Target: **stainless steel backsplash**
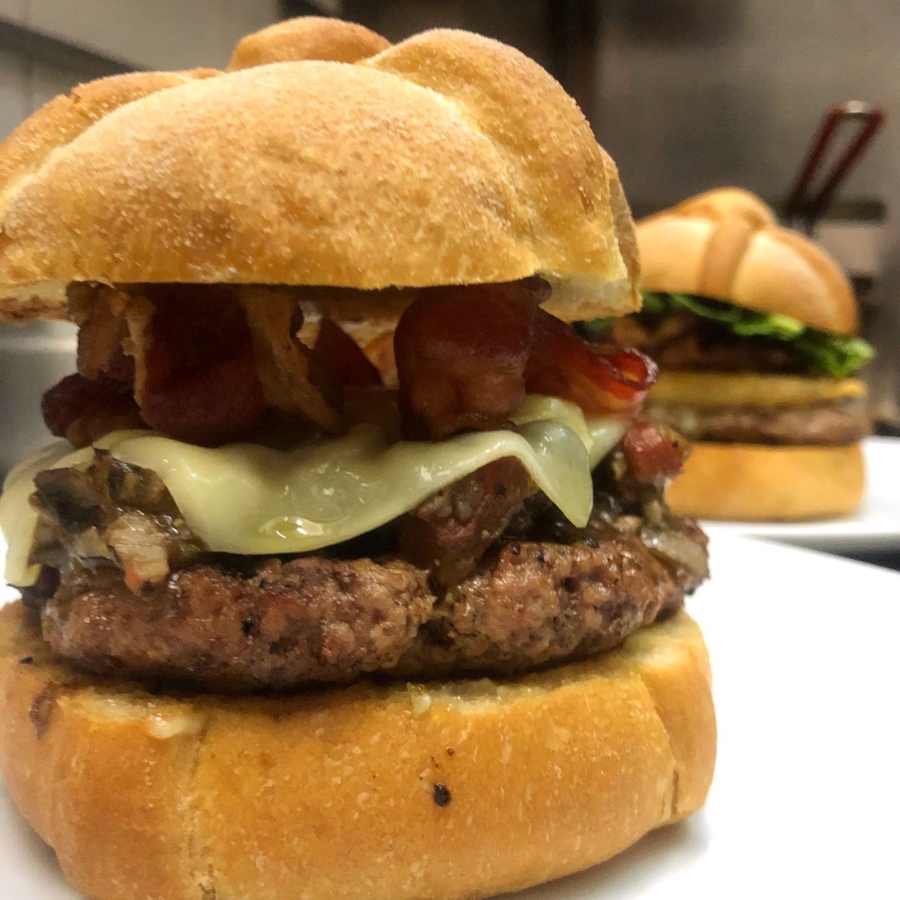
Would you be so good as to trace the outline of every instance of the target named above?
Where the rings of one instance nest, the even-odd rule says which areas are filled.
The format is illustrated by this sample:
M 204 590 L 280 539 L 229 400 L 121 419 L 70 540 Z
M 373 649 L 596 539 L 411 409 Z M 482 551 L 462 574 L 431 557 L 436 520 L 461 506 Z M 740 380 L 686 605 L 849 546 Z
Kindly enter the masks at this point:
M 0 477 L 28 453 L 53 439 L 44 425 L 41 415 L 41 397 L 44 391 L 64 376 L 75 371 L 75 327 L 65 323 L 36 322 L 21 328 L 0 325 Z

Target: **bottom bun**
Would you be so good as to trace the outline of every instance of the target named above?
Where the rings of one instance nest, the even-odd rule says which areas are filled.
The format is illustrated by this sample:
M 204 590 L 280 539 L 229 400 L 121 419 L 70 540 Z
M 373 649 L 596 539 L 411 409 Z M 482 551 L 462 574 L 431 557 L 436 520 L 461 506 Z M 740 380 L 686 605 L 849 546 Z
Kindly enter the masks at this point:
M 804 520 L 851 514 L 860 505 L 865 487 L 865 465 L 860 444 L 837 447 L 792 447 L 698 442 L 694 444 L 682 474 L 668 486 L 667 499 L 674 512 L 680 515 L 719 520 Z
M 446 684 L 376 686 L 367 683 L 276 699 L 153 695 L 127 684 L 102 683 L 53 662 L 20 603 L 0 611 L 0 761 L 9 792 L 30 823 L 53 848 L 68 879 L 92 900 L 213 900 L 324 900 L 337 897 L 376 900 L 478 898 L 543 882 L 604 861 L 656 827 L 681 819 L 702 806 L 713 775 L 716 736 L 707 653 L 698 627 L 684 612 L 639 632 L 622 647 L 599 658 L 503 682 L 475 680 Z

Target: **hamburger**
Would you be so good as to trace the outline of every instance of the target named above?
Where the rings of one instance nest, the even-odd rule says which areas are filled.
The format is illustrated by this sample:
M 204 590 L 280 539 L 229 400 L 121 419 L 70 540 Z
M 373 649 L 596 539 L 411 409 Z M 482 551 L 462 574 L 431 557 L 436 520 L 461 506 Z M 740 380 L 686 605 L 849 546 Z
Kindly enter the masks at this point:
M 860 503 L 864 488 L 864 464 L 860 441 L 871 431 L 865 384 L 855 376 L 874 352 L 859 335 L 859 312 L 850 283 L 833 259 L 805 235 L 777 226 L 772 210 L 750 192 L 727 188 L 704 193 L 638 223 L 637 234 L 642 262 L 643 309 L 626 320 L 589 323 L 588 330 L 646 350 L 660 366 L 660 378 L 648 397 L 646 412 L 655 421 L 677 428 L 695 447 L 682 475 L 670 485 L 669 500 L 675 512 L 703 518 L 741 520 L 799 520 L 850 514 Z
M 633 223 L 614 167 L 570 97 L 538 66 L 508 47 L 464 32 L 432 31 L 392 46 L 355 26 L 306 19 L 245 40 L 228 71 L 130 75 L 89 84 L 39 110 L 0 149 L 0 275 L 3 318 L 69 317 L 79 325 L 77 370 L 44 396 L 44 419 L 59 440 L 9 473 L 0 505 L 9 579 L 23 598 L 0 611 L 0 765 L 9 793 L 78 889 L 91 898 L 473 898 L 521 888 L 594 865 L 703 804 L 714 768 L 715 730 L 707 652 L 683 600 L 706 576 L 706 539 L 694 523 L 669 513 L 662 490 L 686 452 L 677 435 L 636 417 L 654 367 L 641 353 L 585 343 L 567 321 L 634 311 L 639 301 Z M 392 331 L 398 386 L 388 389 L 357 339 Z

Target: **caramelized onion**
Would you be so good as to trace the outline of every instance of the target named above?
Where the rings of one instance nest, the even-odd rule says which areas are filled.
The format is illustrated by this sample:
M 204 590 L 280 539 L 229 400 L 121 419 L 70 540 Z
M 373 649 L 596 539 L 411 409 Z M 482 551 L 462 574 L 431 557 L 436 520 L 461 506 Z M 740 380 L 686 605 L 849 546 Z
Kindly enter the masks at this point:
M 668 561 L 700 578 L 708 577 L 708 560 L 705 547 L 685 534 L 670 529 L 662 530 L 655 530 L 644 528 L 641 532 L 641 537 L 644 544 Z

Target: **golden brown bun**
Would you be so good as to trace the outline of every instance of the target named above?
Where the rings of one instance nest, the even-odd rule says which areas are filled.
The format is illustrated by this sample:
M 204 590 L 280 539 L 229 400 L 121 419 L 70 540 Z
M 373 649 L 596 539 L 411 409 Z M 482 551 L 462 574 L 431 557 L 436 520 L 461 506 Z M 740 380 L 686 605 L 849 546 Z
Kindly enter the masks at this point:
M 14 183 L 0 212 L 0 284 L 19 286 L 43 282 L 99 281 L 108 282 L 276 283 L 373 289 L 508 281 L 540 273 L 561 284 L 546 308 L 568 319 L 636 310 L 638 265 L 631 218 L 614 165 L 597 143 L 577 105 L 544 70 L 511 47 L 461 31 L 431 31 L 412 38 L 358 64 L 312 61 L 276 63 L 196 81 L 125 104 L 77 134 L 58 140 L 53 152 Z M 58 306 L 22 308 L 21 295 L 8 290 L 0 305 L 0 316 L 62 314 Z
M 335 19 L 309 16 L 279 22 L 242 39 L 237 46 L 227 68 L 235 70 L 273 63 L 316 59 L 350 63 L 354 63 L 387 49 L 391 43 L 376 33 L 360 25 Z
M 678 514 L 707 519 L 741 521 L 786 521 L 832 517 L 850 514 L 860 505 L 865 487 L 864 458 L 860 444 L 838 447 L 786 447 L 740 444 L 723 444 L 699 442 L 694 444 L 682 474 L 669 485 L 667 495 L 671 508 Z
M 25 180 L 44 166 L 52 152 L 71 143 L 83 132 L 119 107 L 167 89 L 220 74 L 215 70 L 198 69 L 182 73 L 141 72 L 109 77 L 75 87 L 69 94 L 55 97 L 13 131 L 0 148 L 0 223 L 7 206 Z M 22 321 L 38 317 L 64 317 L 65 287 L 59 281 L 46 280 L 35 284 L 20 286 L 0 285 L 0 292 L 5 301 L 0 308 L 0 321 Z M 0 230 L 0 243 L 5 242 L 6 236 Z
M 132 73 L 104 78 L 74 87 L 70 94 L 55 97 L 13 131 L 3 144 L 0 154 L 0 210 L 5 208 L 6 203 L 21 181 L 39 170 L 53 151 L 69 144 L 83 132 L 119 107 L 167 89 L 218 75 L 218 70 L 198 69 L 181 73 L 148 72 Z
M 50 662 L 18 603 L 0 611 L 0 764 L 12 798 L 41 836 L 53 847 L 71 883 L 93 900 L 193 900 L 201 896 L 249 899 L 389 900 L 477 898 L 534 884 L 591 866 L 624 849 L 651 829 L 687 816 L 703 804 L 713 774 L 716 738 L 707 653 L 699 629 L 685 613 L 640 631 L 621 648 L 598 659 L 499 684 L 485 680 L 447 685 L 376 687 L 364 684 L 284 699 L 168 698 L 144 694 L 126 685 L 100 685 Z
M 773 210 L 759 197 L 744 189 L 731 187 L 725 187 L 707 191 L 684 200 L 672 208 L 657 215 L 676 214 L 682 216 L 691 216 L 718 221 L 737 217 L 745 220 L 757 227 L 773 226 L 777 224 L 777 219 Z
M 700 195 L 638 223 L 637 232 L 642 268 L 642 287 L 653 291 L 696 294 L 725 301 L 760 312 L 789 315 L 816 329 L 843 335 L 855 334 L 859 328 L 858 307 L 849 281 L 835 261 L 818 245 L 801 234 L 775 225 L 770 208 L 752 195 L 729 188 Z

